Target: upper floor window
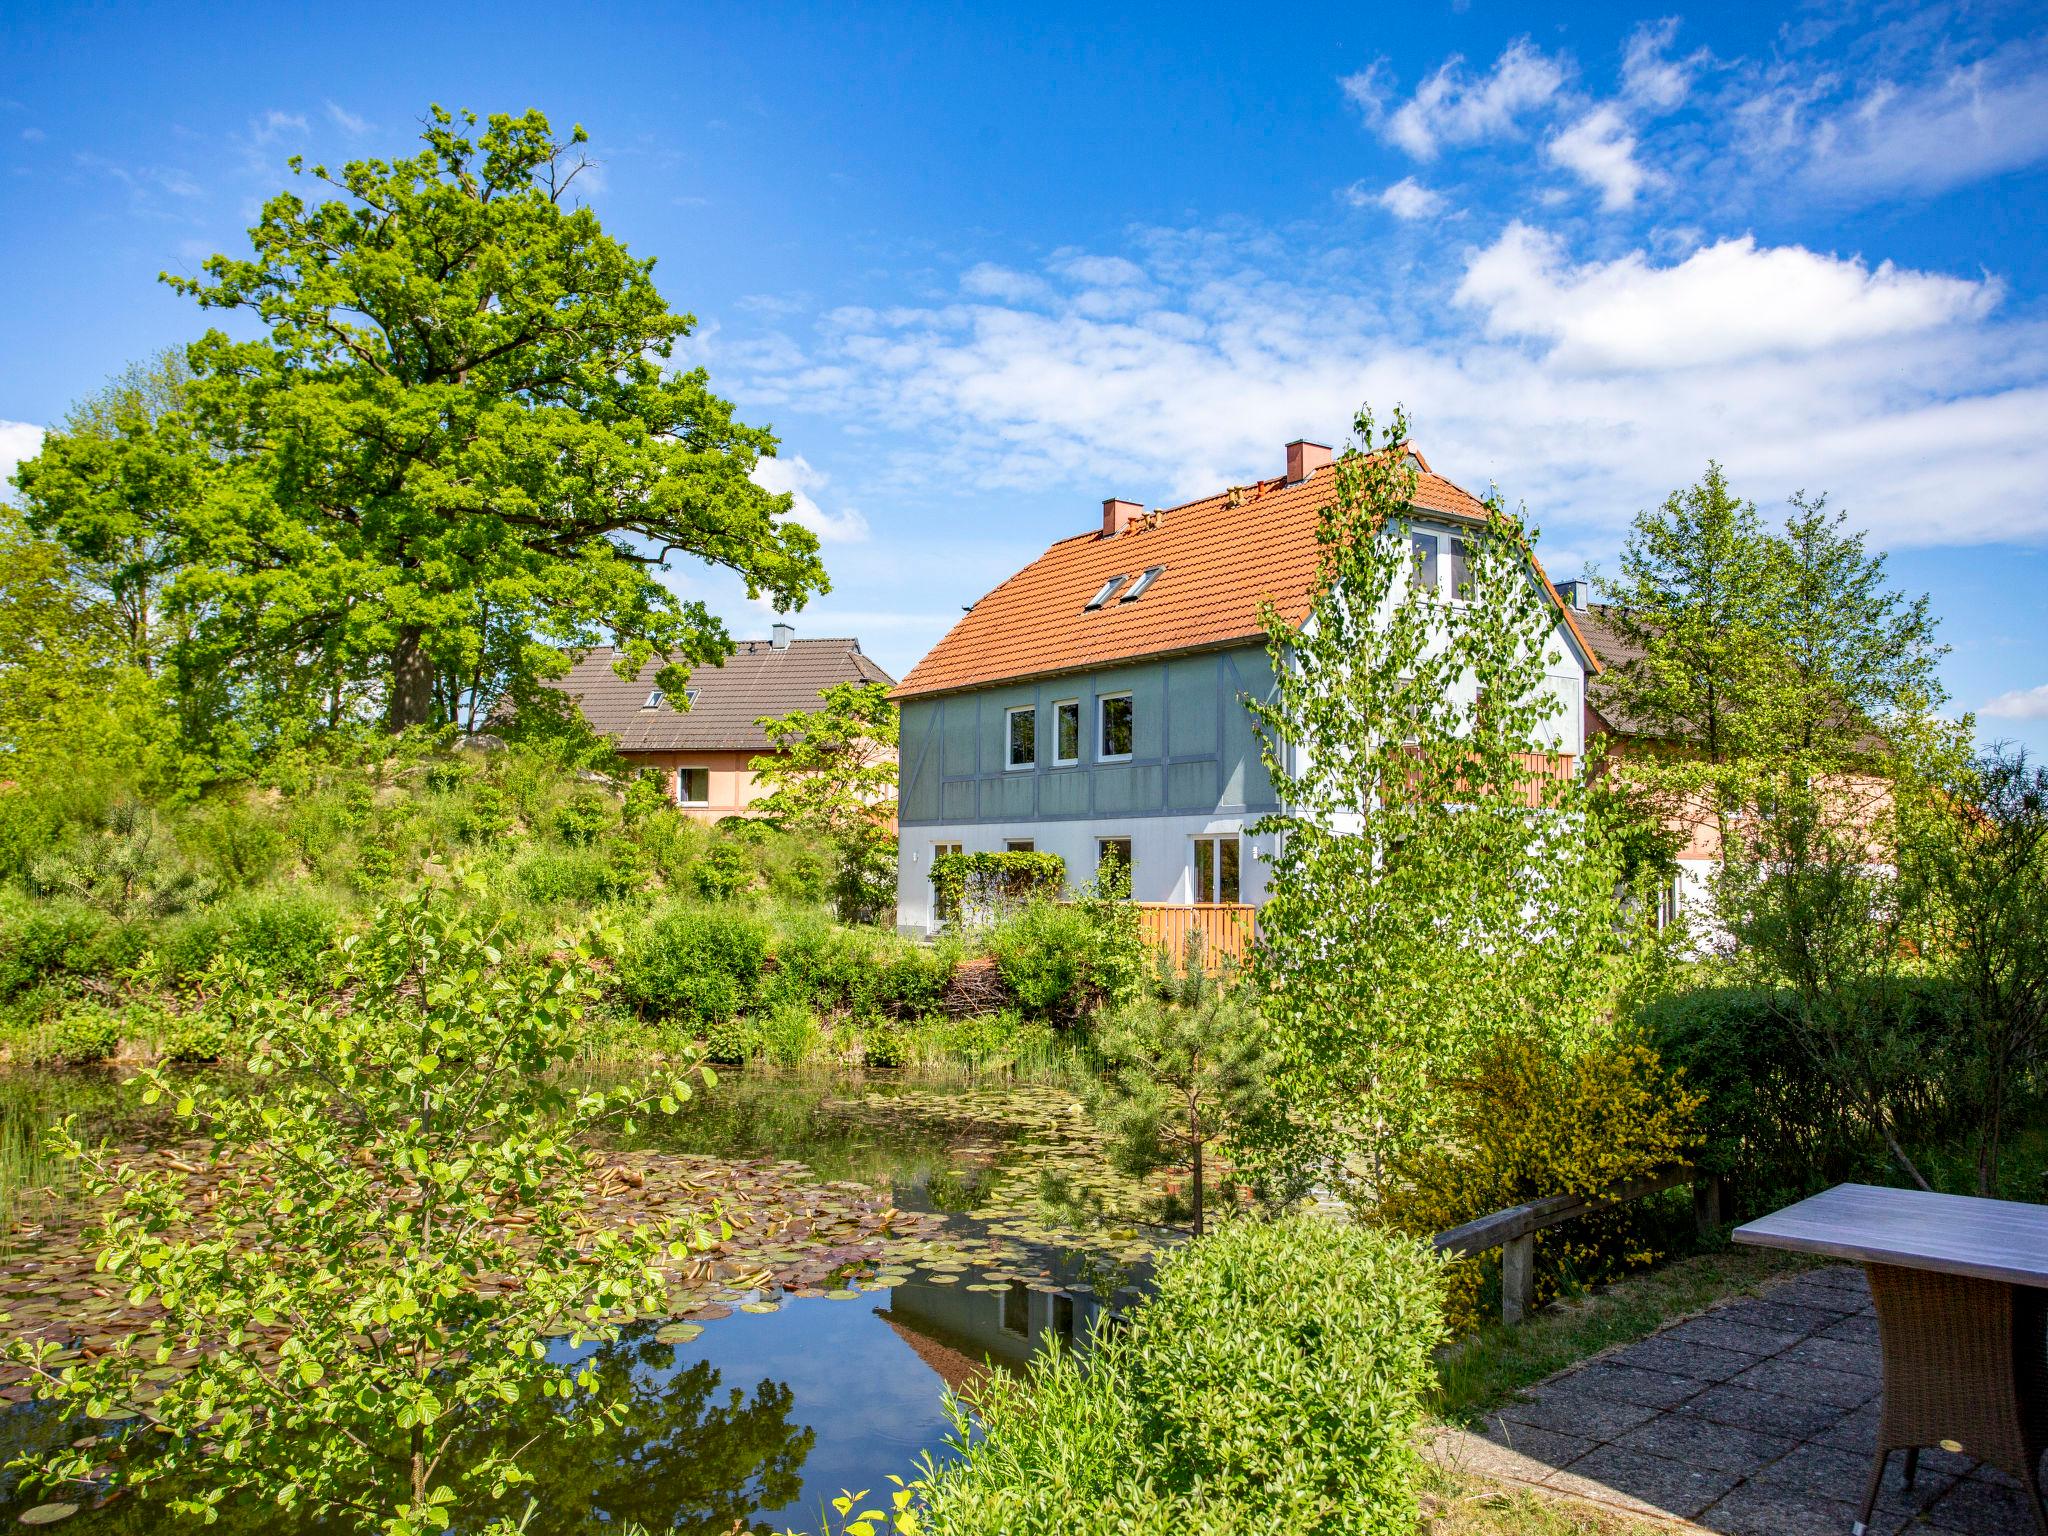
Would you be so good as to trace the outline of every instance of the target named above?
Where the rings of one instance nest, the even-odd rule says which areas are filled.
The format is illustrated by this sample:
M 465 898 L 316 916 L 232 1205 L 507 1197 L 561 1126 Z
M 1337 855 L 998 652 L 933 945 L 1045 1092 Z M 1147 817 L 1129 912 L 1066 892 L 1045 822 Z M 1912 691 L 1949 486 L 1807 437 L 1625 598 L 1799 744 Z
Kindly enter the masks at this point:
M 1099 757 L 1106 762 L 1127 759 L 1133 754 L 1133 702 L 1131 693 L 1104 695 L 1099 699 Z
M 654 710 L 659 708 L 664 701 L 665 697 L 664 691 L 657 688 L 650 692 L 641 707 L 645 710 Z
M 1007 769 L 1029 768 L 1035 765 L 1036 757 L 1035 726 L 1035 706 L 1010 708 L 1006 713 Z
M 1449 562 L 1450 596 L 1455 600 L 1464 601 L 1470 596 L 1469 555 L 1467 540 L 1453 536 L 1449 541 Z
M 1411 551 L 1413 562 L 1413 579 L 1416 585 L 1432 592 L 1440 590 L 1439 555 L 1439 537 L 1432 533 L 1412 532 L 1411 537 Z
M 1164 571 L 1164 565 L 1157 565 L 1145 569 L 1121 596 L 1120 602 L 1131 602 L 1142 596 Z
M 1055 741 L 1053 762 L 1057 766 L 1069 766 L 1078 762 L 1080 754 L 1080 721 L 1078 700 L 1063 700 L 1055 702 Z

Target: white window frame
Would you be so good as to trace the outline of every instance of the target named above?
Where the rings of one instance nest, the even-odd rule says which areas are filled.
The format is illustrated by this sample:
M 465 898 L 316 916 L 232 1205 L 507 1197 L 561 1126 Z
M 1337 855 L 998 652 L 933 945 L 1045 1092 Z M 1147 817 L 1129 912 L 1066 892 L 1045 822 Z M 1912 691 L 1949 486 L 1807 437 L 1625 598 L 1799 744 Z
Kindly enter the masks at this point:
M 1036 704 L 1006 707 L 1004 728 L 1005 740 L 1005 772 L 1029 771 L 1037 766 Z M 1032 758 L 1022 763 L 1015 760 L 1014 719 L 1020 715 L 1030 715 L 1034 717 L 1032 724 Z
M 1027 853 L 1036 852 L 1035 839 L 1031 838 L 1004 838 L 1004 852 L 1009 853 Z
M 1104 763 L 1120 763 L 1132 761 L 1135 751 L 1135 706 L 1133 694 L 1128 690 L 1098 695 L 1097 700 L 1098 753 L 1096 761 Z M 1109 703 L 1119 699 L 1126 701 L 1130 706 L 1131 750 L 1120 753 L 1107 752 L 1106 708 Z
M 1462 592 L 1457 577 L 1458 560 L 1455 551 L 1462 547 L 1466 578 L 1464 586 L 1469 588 L 1473 540 L 1468 536 L 1454 533 L 1446 536 L 1440 550 L 1441 574 L 1444 594 L 1451 603 L 1462 606 L 1470 602 L 1470 597 Z
M 938 910 L 939 894 L 931 871 L 939 858 L 949 854 L 964 852 L 964 844 L 957 841 L 934 841 L 931 845 L 931 864 L 928 868 L 929 913 L 932 927 L 937 928 L 943 920 Z
M 1097 835 L 1095 839 L 1097 854 L 1095 869 L 1098 876 L 1103 863 L 1104 845 L 1111 843 L 1121 843 L 1127 846 L 1128 856 L 1124 861 L 1126 871 L 1133 879 L 1133 899 L 1135 899 L 1135 838 L 1129 834 L 1112 834 L 1110 835 Z
M 674 769 L 676 802 L 680 806 L 707 806 L 711 804 L 711 770 L 708 765 L 679 765 Z M 685 797 L 684 775 L 695 772 L 704 774 L 704 795 L 703 799 L 693 800 Z
M 648 695 L 642 706 L 642 710 L 658 710 L 666 698 L 665 692 L 659 688 L 655 688 Z
M 1081 737 L 1080 700 L 1076 698 L 1053 700 L 1054 730 L 1052 749 L 1052 764 L 1057 767 L 1077 766 L 1081 759 Z M 1072 755 L 1062 755 L 1060 748 L 1060 727 L 1062 711 L 1072 710 L 1074 725 L 1074 750 Z

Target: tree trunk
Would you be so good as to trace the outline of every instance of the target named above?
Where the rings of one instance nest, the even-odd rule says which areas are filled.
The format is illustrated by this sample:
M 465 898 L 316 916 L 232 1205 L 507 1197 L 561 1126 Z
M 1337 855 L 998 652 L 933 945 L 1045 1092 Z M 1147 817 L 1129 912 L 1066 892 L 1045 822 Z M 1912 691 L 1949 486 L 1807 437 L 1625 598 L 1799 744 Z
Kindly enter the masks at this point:
M 429 723 L 431 717 L 433 669 L 424 649 L 422 630 L 414 625 L 401 631 L 393 653 L 386 721 L 387 730 L 395 734 L 408 728 Z
M 1194 1236 L 1201 1237 L 1204 1232 L 1204 1200 L 1203 1196 L 1204 1174 L 1203 1145 L 1198 1139 L 1193 1145 L 1192 1168 L 1192 1217 Z

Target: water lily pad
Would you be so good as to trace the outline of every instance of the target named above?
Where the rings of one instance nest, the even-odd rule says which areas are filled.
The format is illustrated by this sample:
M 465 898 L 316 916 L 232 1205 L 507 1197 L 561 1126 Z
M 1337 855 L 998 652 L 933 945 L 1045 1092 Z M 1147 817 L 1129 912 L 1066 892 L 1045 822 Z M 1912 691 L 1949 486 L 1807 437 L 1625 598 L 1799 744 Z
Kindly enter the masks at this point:
M 861 1293 L 854 1289 L 839 1288 L 825 1292 L 827 1299 L 839 1301 L 858 1299 Z
M 678 1322 L 665 1325 L 656 1331 L 654 1337 L 657 1342 L 670 1345 L 688 1343 L 701 1335 L 704 1330 L 700 1324 Z
M 19 1523 L 32 1526 L 44 1526 L 57 1523 L 79 1513 L 78 1504 L 65 1502 L 36 1505 L 18 1516 Z
M 756 1300 L 742 1303 L 739 1310 L 746 1313 L 755 1314 L 771 1314 L 781 1310 L 781 1302 L 773 1300 Z

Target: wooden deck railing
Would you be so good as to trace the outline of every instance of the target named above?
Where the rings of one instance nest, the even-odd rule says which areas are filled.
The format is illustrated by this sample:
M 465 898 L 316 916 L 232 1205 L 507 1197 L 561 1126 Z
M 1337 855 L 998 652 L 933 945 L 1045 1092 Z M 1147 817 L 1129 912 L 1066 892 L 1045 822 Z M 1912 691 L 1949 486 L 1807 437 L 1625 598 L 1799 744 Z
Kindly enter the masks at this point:
M 1177 961 L 1185 954 L 1190 934 L 1200 933 L 1207 968 L 1214 969 L 1226 962 L 1241 967 L 1250 961 L 1256 934 L 1256 908 L 1245 904 L 1223 903 L 1170 904 L 1137 903 L 1142 934 L 1150 948 L 1163 949 Z
M 1678 1165 L 1659 1173 L 1640 1178 L 1601 1196 L 1558 1195 L 1499 1211 L 1435 1235 L 1433 1246 L 1452 1258 L 1472 1257 L 1495 1248 L 1502 1249 L 1502 1316 L 1509 1325 L 1524 1320 L 1534 1303 L 1534 1245 L 1537 1232 L 1576 1218 L 1614 1208 L 1682 1184 L 1693 1185 L 1695 1218 L 1704 1236 L 1723 1221 L 1723 1189 L 1719 1178 L 1701 1175 L 1689 1165 Z

